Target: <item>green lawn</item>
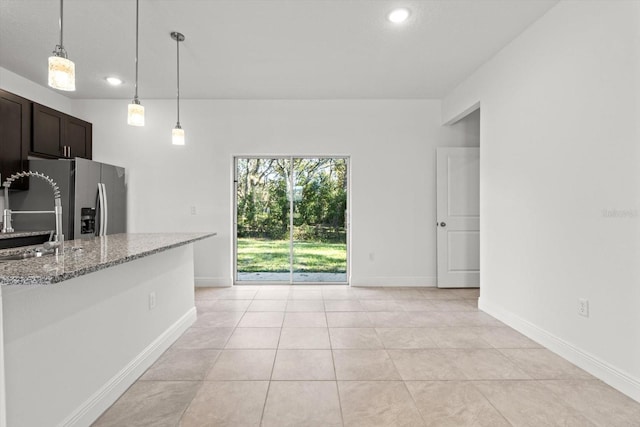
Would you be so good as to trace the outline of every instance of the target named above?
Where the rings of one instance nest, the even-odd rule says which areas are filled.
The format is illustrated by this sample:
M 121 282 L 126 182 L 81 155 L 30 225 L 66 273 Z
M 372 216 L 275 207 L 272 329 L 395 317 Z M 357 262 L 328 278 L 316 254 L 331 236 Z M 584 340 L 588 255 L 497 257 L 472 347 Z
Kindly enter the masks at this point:
M 238 272 L 289 272 L 289 240 L 274 240 L 238 238 Z M 294 242 L 294 270 L 300 272 L 346 273 L 346 244 L 338 243 L 304 242 Z

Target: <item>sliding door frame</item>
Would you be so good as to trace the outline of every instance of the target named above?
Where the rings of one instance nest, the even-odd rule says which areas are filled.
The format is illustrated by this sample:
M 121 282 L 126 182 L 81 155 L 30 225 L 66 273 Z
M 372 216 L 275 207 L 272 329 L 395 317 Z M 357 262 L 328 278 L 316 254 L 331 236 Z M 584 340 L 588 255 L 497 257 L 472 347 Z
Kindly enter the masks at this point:
M 232 275 L 232 283 L 239 286 L 254 285 L 343 285 L 350 286 L 351 256 L 351 160 L 350 155 L 248 155 L 237 154 L 232 156 L 232 207 L 231 211 L 232 237 Z M 293 170 L 293 159 L 322 159 L 321 158 L 344 159 L 347 170 L 347 205 L 345 217 L 346 227 L 346 282 L 313 282 L 309 281 L 301 282 L 294 281 L 294 271 L 293 264 L 294 258 L 293 223 L 294 217 L 293 213 L 294 203 L 293 193 L 295 176 L 291 173 L 289 179 L 290 198 L 289 209 L 289 281 L 238 281 L 238 226 L 237 222 L 238 190 L 238 159 L 289 159 Z

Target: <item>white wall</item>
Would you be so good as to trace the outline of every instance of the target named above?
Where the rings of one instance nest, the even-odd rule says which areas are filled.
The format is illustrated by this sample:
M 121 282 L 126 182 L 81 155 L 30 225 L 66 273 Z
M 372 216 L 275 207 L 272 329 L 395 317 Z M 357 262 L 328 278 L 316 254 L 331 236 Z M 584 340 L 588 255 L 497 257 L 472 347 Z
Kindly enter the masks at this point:
M 352 181 L 352 246 L 351 283 L 358 285 L 436 285 L 435 227 L 435 146 L 477 146 L 479 142 L 477 112 L 451 126 L 440 126 L 440 102 L 432 100 L 300 101 L 240 101 L 184 100 L 182 104 L 182 123 L 187 135 L 187 147 L 175 147 L 170 144 L 170 131 L 175 123 L 175 100 L 143 100 L 146 110 L 146 127 L 136 128 L 126 125 L 126 100 L 72 100 L 56 92 L 0 68 L 0 87 L 64 112 L 76 115 L 94 124 L 93 149 L 94 159 L 127 167 L 129 229 L 133 232 L 156 231 L 218 231 L 218 237 L 196 244 L 196 276 L 200 285 L 230 285 L 232 281 L 232 159 L 234 155 L 268 155 L 272 154 L 347 155 L 351 157 Z M 197 216 L 190 215 L 190 206 L 196 206 Z
M 351 157 L 352 283 L 358 285 L 434 285 L 436 272 L 435 255 L 435 147 L 449 141 L 453 144 L 465 144 L 469 137 L 467 132 L 440 126 L 440 102 L 427 100 L 395 101 L 240 101 L 186 100 L 181 103 L 181 122 L 186 131 L 187 145 L 182 147 L 171 146 L 170 132 L 175 122 L 175 100 L 144 100 L 147 124 L 143 129 L 126 125 L 126 101 L 104 100 L 78 101 L 76 107 L 87 115 L 94 125 L 94 157 L 98 160 L 126 166 L 128 173 L 130 231 L 218 231 L 218 237 L 196 244 L 196 275 L 200 285 L 230 285 L 232 280 L 232 160 L 234 155 L 345 155 Z M 190 206 L 196 206 L 197 216 L 190 215 Z
M 447 126 L 448 131 L 446 137 L 439 146 L 456 147 L 479 147 L 480 143 L 480 110 L 479 108 L 457 119 Z
M 77 114 L 73 107 L 73 100 L 52 89 L 43 86 L 29 80 L 1 67 L 0 68 L 0 88 L 38 103 L 63 112 L 74 115 L 80 118 L 84 118 L 83 114 Z
M 640 401 L 640 167 L 640 110 L 640 2 L 627 1 L 566 1 L 560 3 L 447 96 L 443 103 L 444 123 L 479 101 L 481 106 L 481 308 L 521 330 Z M 577 315 L 577 298 L 590 299 L 590 318 Z

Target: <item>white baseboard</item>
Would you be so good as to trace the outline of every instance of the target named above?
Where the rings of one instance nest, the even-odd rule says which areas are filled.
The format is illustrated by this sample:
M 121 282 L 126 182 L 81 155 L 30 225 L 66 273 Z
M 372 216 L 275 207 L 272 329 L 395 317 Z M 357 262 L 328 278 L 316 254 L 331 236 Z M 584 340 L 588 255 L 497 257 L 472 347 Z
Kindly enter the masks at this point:
M 161 355 L 168 348 L 195 322 L 197 316 L 195 307 L 190 310 L 164 332 L 131 361 L 120 371 L 61 422 L 60 426 L 85 426 L 90 425 L 126 391 Z
M 574 364 L 621 392 L 640 403 L 640 380 L 585 351 L 513 313 L 480 297 L 479 302 L 479 308 L 494 317 Z
M 220 277 L 195 277 L 195 287 L 228 287 L 233 285 L 233 284 L 230 278 Z
M 425 276 L 423 277 L 372 277 L 352 278 L 351 285 L 355 287 L 377 287 L 381 286 L 388 287 L 436 287 L 437 277 Z

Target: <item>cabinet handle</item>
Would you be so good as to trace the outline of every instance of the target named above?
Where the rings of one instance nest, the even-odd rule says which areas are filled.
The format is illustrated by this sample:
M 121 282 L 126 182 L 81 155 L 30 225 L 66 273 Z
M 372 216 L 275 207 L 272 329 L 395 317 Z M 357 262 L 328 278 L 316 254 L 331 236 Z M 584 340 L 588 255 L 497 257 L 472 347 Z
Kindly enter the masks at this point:
M 68 157 L 70 158 L 71 156 L 71 147 L 69 146 L 67 146 Z

